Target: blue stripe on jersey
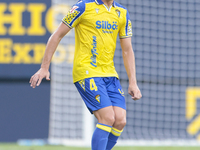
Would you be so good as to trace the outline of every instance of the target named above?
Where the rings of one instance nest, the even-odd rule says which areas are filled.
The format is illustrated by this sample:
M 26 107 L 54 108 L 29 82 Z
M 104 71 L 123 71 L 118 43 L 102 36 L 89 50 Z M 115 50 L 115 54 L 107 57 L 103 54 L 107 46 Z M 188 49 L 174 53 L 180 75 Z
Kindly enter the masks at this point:
M 127 10 L 126 21 L 126 36 L 128 36 L 128 28 L 130 17 L 128 12 Z
M 103 0 L 95 0 L 97 4 L 105 4 L 101 1 Z
M 125 7 L 120 4 L 116 2 L 115 1 L 115 5 L 118 7 L 120 7 L 126 10 L 127 11 L 126 18 L 126 26 L 125 31 L 126 29 L 125 33 L 126 31 L 126 36 L 128 36 L 128 20 L 130 20 L 130 17 L 128 11 Z
M 118 3 L 114 1 L 115 6 L 120 7 L 127 10 L 125 7 Z

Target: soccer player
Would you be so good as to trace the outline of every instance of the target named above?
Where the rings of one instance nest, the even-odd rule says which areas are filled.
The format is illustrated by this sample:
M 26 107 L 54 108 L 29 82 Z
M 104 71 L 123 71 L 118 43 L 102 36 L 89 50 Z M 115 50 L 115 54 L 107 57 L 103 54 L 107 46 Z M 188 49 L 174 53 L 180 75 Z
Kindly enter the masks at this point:
M 117 73 L 115 69 L 113 60 L 116 46 L 117 35 L 119 35 L 121 45 L 124 64 L 129 80 L 128 92 L 132 97 L 133 100 L 139 100 L 142 96 L 137 84 L 135 66 L 135 58 L 131 43 L 132 27 L 128 10 L 113 0 L 79 0 L 71 9 L 63 19 L 56 31 L 51 36 L 48 41 L 42 63 L 40 69 L 31 77 L 30 82 L 32 88 L 39 86 L 43 78 L 50 80 L 49 66 L 53 55 L 61 39 L 73 28 L 75 28 L 75 51 L 73 67 L 73 81 L 82 98 L 90 112 L 95 115 L 98 121 L 92 139 L 92 150 L 110 150 L 113 148 L 122 132 L 126 122 L 126 107 L 124 93 L 120 84 Z

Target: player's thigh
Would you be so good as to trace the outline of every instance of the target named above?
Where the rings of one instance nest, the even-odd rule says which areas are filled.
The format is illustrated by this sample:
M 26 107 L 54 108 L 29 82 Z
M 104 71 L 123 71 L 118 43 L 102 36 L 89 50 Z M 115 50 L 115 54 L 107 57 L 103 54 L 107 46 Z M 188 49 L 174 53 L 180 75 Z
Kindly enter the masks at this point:
M 115 117 L 113 116 L 115 116 L 114 111 L 112 106 L 107 106 L 109 107 L 105 107 L 100 109 L 93 112 L 99 123 L 101 123 L 106 124 L 111 126 L 113 125 L 115 121 Z
M 95 78 L 88 78 L 75 83 L 75 85 L 81 96 L 87 107 L 91 113 L 98 110 L 112 105 L 111 101 L 107 93 L 106 85 L 105 84 L 101 77 L 97 77 Z

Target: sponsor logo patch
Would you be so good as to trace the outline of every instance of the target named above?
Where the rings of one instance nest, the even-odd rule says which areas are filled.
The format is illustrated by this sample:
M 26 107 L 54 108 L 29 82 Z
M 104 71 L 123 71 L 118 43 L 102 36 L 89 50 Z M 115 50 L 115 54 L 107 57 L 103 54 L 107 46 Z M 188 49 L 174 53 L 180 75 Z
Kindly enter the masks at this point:
M 93 43 L 92 44 L 93 48 L 91 49 L 92 57 L 90 58 L 91 60 L 90 64 L 95 67 L 97 67 L 97 54 L 98 56 L 97 49 L 97 37 L 95 36 L 93 36 Z
M 113 22 L 111 23 L 108 21 L 99 21 L 99 19 L 96 23 L 96 28 L 98 29 L 102 29 L 113 30 L 117 30 L 118 28 L 117 22 Z

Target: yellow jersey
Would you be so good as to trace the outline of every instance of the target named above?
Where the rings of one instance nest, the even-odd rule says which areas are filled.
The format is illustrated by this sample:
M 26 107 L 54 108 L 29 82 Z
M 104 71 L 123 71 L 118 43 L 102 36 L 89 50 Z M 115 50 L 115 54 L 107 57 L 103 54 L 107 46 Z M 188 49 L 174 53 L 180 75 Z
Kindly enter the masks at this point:
M 95 77 L 119 77 L 115 69 L 113 60 L 116 46 L 117 37 L 119 34 L 119 38 L 126 38 L 132 36 L 132 27 L 130 19 L 129 14 L 126 8 L 114 1 L 112 6 L 109 8 L 100 0 L 79 0 L 71 9 L 63 19 L 62 21 L 70 28 L 75 28 L 75 50 L 73 66 L 73 82 L 76 82 L 86 78 Z

